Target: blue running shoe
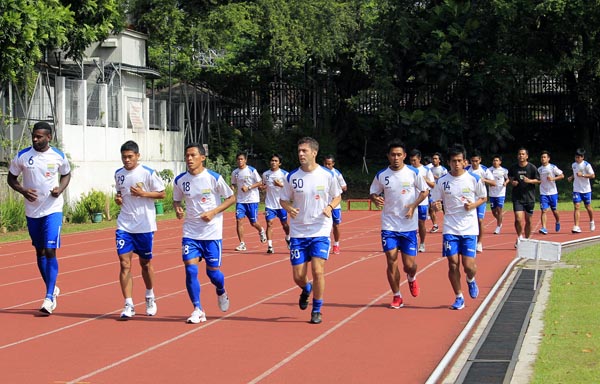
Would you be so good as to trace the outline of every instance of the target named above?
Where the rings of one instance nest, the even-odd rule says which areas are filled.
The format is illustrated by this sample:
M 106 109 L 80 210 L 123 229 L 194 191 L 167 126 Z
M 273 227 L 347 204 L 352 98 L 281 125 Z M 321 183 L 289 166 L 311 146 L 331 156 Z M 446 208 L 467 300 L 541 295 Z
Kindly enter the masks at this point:
M 455 310 L 460 310 L 464 308 L 464 298 L 462 297 L 457 297 L 454 303 L 450 308 L 450 309 Z
M 478 297 L 479 291 L 477 284 L 475 280 L 471 281 L 473 282 L 467 282 L 469 291 L 470 297 L 474 299 Z
M 555 225 L 555 230 L 556 232 L 560 232 L 561 227 L 560 222 L 557 222 Z
M 547 235 L 548 233 L 547 229 L 545 228 L 541 228 L 539 231 L 540 235 L 541 234 Z

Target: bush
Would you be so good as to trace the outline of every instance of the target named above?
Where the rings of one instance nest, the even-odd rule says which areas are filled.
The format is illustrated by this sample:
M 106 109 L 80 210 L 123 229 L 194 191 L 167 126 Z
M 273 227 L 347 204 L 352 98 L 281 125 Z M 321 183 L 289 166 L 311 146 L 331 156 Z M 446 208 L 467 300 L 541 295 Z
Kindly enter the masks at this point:
M 5 228 L 9 231 L 15 231 L 25 229 L 27 225 L 26 221 L 25 212 L 25 206 L 22 200 L 17 198 L 9 197 L 0 204 L 0 228 Z
M 78 204 L 81 205 L 81 210 L 85 211 L 90 218 L 96 213 L 104 213 L 107 199 L 105 192 L 94 190 L 92 189 L 89 193 L 81 195 L 81 199 Z M 76 206 L 76 212 L 78 209 Z

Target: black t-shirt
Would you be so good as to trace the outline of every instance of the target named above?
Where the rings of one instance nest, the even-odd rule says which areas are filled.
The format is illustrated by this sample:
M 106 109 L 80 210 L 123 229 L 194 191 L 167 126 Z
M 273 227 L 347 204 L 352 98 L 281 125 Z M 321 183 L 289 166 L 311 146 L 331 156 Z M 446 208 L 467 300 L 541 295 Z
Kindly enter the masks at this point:
M 532 164 L 528 162 L 526 166 L 522 167 L 517 164 L 513 165 L 509 170 L 508 175 L 510 179 L 519 181 L 518 185 L 512 188 L 512 202 L 518 201 L 524 203 L 528 203 L 535 202 L 535 188 L 536 184 L 526 183 L 523 180 L 524 176 L 530 179 L 540 179 L 539 173 L 536 167 Z

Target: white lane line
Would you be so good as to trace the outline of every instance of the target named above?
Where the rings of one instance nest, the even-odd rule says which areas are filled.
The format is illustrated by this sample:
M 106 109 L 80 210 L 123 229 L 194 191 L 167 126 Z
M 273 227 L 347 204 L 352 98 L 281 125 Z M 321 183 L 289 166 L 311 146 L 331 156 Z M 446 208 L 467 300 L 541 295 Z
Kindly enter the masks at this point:
M 199 331 L 216 324 L 231 317 L 238 315 L 242 312 L 255 307 L 265 302 L 273 299 L 294 290 L 298 290 L 298 286 L 293 286 L 240 309 L 220 318 L 180 334 L 176 336 L 117 361 L 93 371 L 71 380 L 67 383 L 72 383 L 74 384 L 116 367 L 155 350 L 173 343 L 174 342 Z M 327 276 L 338 272 L 362 262 L 381 256 L 381 252 L 368 255 L 338 268 L 326 274 Z
M 266 378 L 296 358 L 346 324 L 361 314 L 388 295 L 390 294 L 389 289 L 361 308 L 344 319 L 328 330 L 309 342 L 299 349 L 252 380 L 247 383 L 251 384 L 255 384 Z M 437 259 L 421 269 L 419 269 L 419 273 L 422 273 L 436 264 L 444 260 L 445 259 Z M 405 285 L 407 280 L 404 280 L 401 285 Z

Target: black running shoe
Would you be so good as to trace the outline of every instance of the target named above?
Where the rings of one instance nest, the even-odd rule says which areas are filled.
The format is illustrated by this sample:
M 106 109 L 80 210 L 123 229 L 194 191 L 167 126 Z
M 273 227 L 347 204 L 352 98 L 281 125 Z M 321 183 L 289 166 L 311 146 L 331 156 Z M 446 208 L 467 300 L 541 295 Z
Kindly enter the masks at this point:
M 308 292 L 307 293 L 305 289 L 303 289 L 299 299 L 299 307 L 301 310 L 305 310 L 308 308 L 309 302 L 310 291 Z
M 322 316 L 321 312 L 312 312 L 311 314 L 311 318 L 310 323 L 315 324 L 320 324 L 322 321 Z

